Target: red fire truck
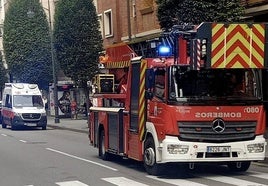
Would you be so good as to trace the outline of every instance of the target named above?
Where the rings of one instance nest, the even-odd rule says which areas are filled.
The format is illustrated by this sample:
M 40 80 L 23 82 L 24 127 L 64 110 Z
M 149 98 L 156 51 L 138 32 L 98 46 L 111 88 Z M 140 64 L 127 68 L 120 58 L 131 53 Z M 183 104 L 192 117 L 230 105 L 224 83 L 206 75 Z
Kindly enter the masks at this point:
M 146 170 L 150 174 L 155 175 L 160 174 L 164 164 L 173 163 L 189 164 L 189 168 L 193 168 L 196 163 L 214 163 L 226 165 L 233 171 L 247 171 L 252 161 L 264 160 L 266 144 L 264 137 L 266 118 L 266 113 L 263 102 L 262 73 L 267 64 L 267 32 L 268 24 L 247 24 L 203 23 L 198 26 L 175 26 L 166 38 L 171 38 L 172 45 L 164 44 L 169 42 L 163 42 L 159 44 L 157 58 L 145 58 L 137 56 L 133 50 L 126 44 L 119 45 L 108 48 L 105 55 L 101 57 L 100 73 L 96 75 L 92 82 L 93 93 L 92 97 L 93 103 L 89 120 L 89 137 L 91 144 L 99 149 L 99 156 L 103 159 L 107 159 L 113 154 L 143 162 Z

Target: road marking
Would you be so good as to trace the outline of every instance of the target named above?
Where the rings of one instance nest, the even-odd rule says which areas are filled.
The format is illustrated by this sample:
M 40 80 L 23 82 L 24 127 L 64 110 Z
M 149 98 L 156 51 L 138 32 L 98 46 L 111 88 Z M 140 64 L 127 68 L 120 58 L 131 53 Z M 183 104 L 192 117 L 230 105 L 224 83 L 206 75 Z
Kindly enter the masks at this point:
M 73 155 L 60 151 L 50 148 L 46 148 L 47 150 L 58 153 L 59 154 L 60 154 L 73 158 L 83 161 L 93 164 L 103 167 L 107 169 L 113 170 L 114 171 L 118 171 L 118 170 L 109 166 L 107 166 L 103 164 L 99 163 L 86 159 Z
M 225 183 L 228 184 L 230 184 L 240 186 L 265 186 L 264 184 L 260 184 L 260 183 L 248 181 L 244 180 L 231 177 L 223 176 L 207 176 L 203 177 L 203 178 L 212 180 Z
M 268 177 L 268 173 L 257 172 L 255 171 L 249 171 L 251 172 L 247 172 L 249 173 L 248 176 L 251 176 L 259 178 L 266 179 L 267 181 Z
M 66 181 L 64 182 L 56 182 L 57 185 L 64 186 L 89 186 L 79 181 Z
M 118 186 L 127 186 L 125 185 L 130 186 L 150 186 L 130 179 L 123 177 L 111 177 L 109 178 L 100 178 L 103 180 Z
M 146 177 L 159 181 L 167 183 L 174 185 L 180 186 L 184 185 L 191 186 L 207 186 L 207 185 L 199 183 L 198 183 L 184 179 L 171 179 L 159 178 L 155 176 L 151 176 L 150 175 L 146 176 Z
M 7 135 L 5 134 L 1 134 L 2 136 L 7 137 Z
M 23 143 L 27 143 L 27 141 L 23 140 L 18 140 Z

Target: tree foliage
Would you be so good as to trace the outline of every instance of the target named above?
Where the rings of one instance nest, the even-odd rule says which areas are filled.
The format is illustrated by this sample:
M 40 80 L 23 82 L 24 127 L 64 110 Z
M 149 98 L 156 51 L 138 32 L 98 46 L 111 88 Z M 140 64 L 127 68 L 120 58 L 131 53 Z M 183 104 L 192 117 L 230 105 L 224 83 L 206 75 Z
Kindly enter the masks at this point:
M 97 70 L 98 60 L 98 54 L 102 49 L 102 42 L 101 35 L 99 29 L 99 24 L 95 7 L 92 0 L 59 0 L 55 10 L 54 35 L 56 50 L 57 61 L 58 61 L 60 65 L 66 76 L 70 77 L 78 84 L 82 87 L 86 89 L 87 83 L 95 74 Z
M 216 13 L 216 17 L 215 21 L 228 22 L 232 22 L 243 21 L 241 20 L 245 13 L 245 8 L 241 5 L 241 1 L 239 0 L 219 0 L 216 7 L 215 8 Z
M 4 87 L 4 85 L 7 81 L 7 73 L 5 68 L 4 67 L 2 55 L 0 53 L 0 92 Z
M 47 88 L 50 81 L 52 72 L 51 63 L 50 41 L 48 24 L 45 13 L 39 1 L 40 0 L 12 0 L 7 11 L 5 16 L 4 27 L 3 43 L 5 54 L 6 61 L 8 66 L 9 73 L 13 76 L 16 81 L 31 83 L 36 83 L 42 88 Z
M 169 30 L 173 25 L 184 24 L 186 23 L 191 24 L 199 24 L 202 22 L 231 22 L 240 21 L 242 16 L 244 15 L 244 9 L 241 5 L 239 0 L 181 0 L 155 0 L 158 6 L 158 10 L 157 14 L 160 25 L 163 30 Z
M 52 78 L 52 68 L 51 61 L 50 42 L 48 22 L 46 18 L 46 15 L 39 1 L 40 0 L 11 0 L 7 11 L 5 17 L 4 25 L 3 44 L 5 55 L 6 60 L 8 67 L 9 73 L 13 76 L 14 80 L 22 82 L 32 83 L 36 83 L 42 88 L 47 88 L 49 83 Z

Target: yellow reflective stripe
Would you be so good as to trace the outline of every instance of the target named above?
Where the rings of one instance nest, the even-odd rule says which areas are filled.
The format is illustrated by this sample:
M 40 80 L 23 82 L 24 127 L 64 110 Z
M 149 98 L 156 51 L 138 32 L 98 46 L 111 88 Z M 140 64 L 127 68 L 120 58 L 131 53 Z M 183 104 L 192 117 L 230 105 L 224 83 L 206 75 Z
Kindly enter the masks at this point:
M 122 68 L 129 67 L 130 63 L 130 61 L 118 61 L 114 62 L 108 62 L 104 64 L 106 68 Z
M 145 78 L 146 64 L 146 60 L 142 60 L 141 62 L 140 73 L 140 83 L 139 100 L 139 139 L 142 140 L 144 134 L 145 116 Z

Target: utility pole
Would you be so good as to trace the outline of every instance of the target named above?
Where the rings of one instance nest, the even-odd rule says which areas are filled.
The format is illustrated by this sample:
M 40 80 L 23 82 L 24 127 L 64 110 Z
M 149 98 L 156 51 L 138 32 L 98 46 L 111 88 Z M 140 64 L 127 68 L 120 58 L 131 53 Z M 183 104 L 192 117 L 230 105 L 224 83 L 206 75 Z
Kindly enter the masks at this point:
M 52 65 L 53 73 L 53 78 L 54 90 L 53 88 L 54 101 L 55 117 L 54 122 L 56 123 L 60 123 L 59 115 L 58 104 L 58 98 L 57 81 L 57 74 L 55 58 L 54 51 L 54 39 L 52 29 L 51 13 L 50 0 L 47 0 L 48 4 L 48 9 L 49 27 L 50 40 L 51 54 Z

